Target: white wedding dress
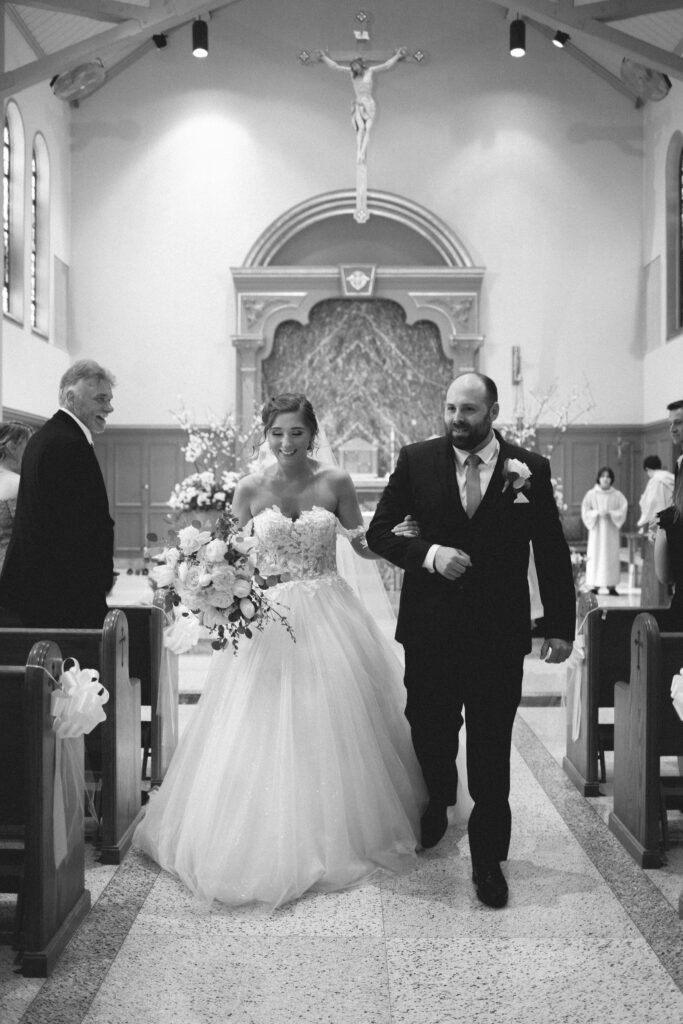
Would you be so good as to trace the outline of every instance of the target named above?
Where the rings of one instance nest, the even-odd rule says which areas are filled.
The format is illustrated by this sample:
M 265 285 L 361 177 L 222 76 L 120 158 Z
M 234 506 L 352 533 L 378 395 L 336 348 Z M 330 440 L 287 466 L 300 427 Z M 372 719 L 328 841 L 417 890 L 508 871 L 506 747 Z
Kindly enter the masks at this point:
M 252 522 L 261 573 L 291 573 L 291 580 L 267 591 L 270 600 L 279 604 L 295 633 L 295 642 L 277 621 L 241 643 L 237 656 L 229 649 L 213 654 L 204 691 L 159 791 L 151 794 L 146 814 L 136 833 L 134 842 L 202 899 L 235 905 L 259 902 L 274 908 L 311 890 L 330 891 L 356 885 L 386 871 L 405 871 L 415 863 L 420 818 L 427 796 L 403 712 L 405 700 L 401 663 L 354 593 L 337 572 L 335 554 L 338 521 L 333 513 L 317 506 L 292 520 L 273 506 L 259 513 Z

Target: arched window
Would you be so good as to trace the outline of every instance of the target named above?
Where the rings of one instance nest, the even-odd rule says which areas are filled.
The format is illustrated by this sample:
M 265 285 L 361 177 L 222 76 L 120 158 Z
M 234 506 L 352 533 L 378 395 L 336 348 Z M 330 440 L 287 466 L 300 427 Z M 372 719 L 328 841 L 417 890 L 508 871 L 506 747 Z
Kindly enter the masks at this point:
M 666 161 L 666 193 L 667 281 L 667 340 L 683 331 L 683 134 L 677 130 L 670 140 Z
M 19 109 L 14 101 L 9 101 L 6 107 L 3 129 L 3 230 L 4 250 L 3 273 L 3 312 L 18 321 L 23 322 L 24 274 L 24 202 L 25 141 L 23 125 Z
M 49 161 L 46 143 L 42 135 L 37 134 L 34 139 L 31 164 L 31 325 L 34 330 L 47 338 L 49 331 L 50 264 L 49 241 L 49 202 L 50 188 Z

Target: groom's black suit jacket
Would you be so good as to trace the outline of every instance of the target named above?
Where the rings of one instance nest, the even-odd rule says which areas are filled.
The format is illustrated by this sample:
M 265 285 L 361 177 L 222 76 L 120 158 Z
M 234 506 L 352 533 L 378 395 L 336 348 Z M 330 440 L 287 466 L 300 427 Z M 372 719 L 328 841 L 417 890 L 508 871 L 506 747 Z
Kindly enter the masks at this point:
M 14 525 L 0 580 L 0 606 L 18 616 L 23 625 L 71 628 L 101 628 L 107 611 L 106 596 L 113 582 L 113 527 L 104 480 L 94 451 L 81 428 L 70 415 L 60 410 L 30 438 L 23 456 Z
M 492 645 L 503 653 L 524 655 L 531 647 L 530 602 L 528 584 L 529 541 L 532 542 L 544 615 L 545 636 L 573 640 L 575 623 L 575 595 L 569 552 L 563 533 L 550 479 L 550 465 L 546 458 L 510 444 L 499 436 L 500 454 L 483 500 L 472 519 L 466 515 L 460 499 L 453 448 L 446 436 L 403 447 L 368 530 L 367 539 L 371 549 L 405 570 L 399 609 L 396 639 L 401 642 L 443 643 L 445 639 Z M 450 581 L 423 568 L 424 559 L 432 543 L 462 549 L 470 555 L 472 564 L 460 581 Z M 522 501 L 510 485 L 505 489 L 504 465 L 509 458 L 526 463 L 532 473 Z M 420 527 L 420 538 L 395 537 L 390 529 L 408 514 L 415 516 Z

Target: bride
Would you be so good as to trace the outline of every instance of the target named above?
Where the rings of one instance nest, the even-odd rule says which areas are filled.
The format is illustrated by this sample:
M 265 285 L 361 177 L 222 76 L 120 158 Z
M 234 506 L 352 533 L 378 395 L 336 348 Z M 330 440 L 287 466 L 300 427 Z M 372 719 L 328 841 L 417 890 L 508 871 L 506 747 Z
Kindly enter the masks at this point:
M 259 571 L 264 575 L 287 572 L 290 579 L 270 589 L 269 596 L 287 616 L 295 641 L 277 624 L 268 625 L 234 655 L 228 649 L 214 653 L 203 694 L 159 792 L 153 793 L 134 842 L 205 901 L 216 899 L 231 905 L 259 902 L 275 908 L 310 891 L 332 891 L 358 884 L 386 870 L 403 871 L 414 865 L 426 792 L 403 712 L 405 697 L 400 662 L 350 587 L 337 573 L 335 553 L 337 531 L 347 534 L 358 556 L 376 558 L 365 545 L 362 517 L 352 482 L 347 472 L 309 457 L 319 430 L 315 413 L 304 395 L 282 394 L 268 400 L 262 411 L 264 435 L 274 457 L 272 464 L 241 479 L 234 494 L 233 511 L 255 537 Z M 408 520 L 395 527 L 396 532 L 412 535 L 417 526 Z

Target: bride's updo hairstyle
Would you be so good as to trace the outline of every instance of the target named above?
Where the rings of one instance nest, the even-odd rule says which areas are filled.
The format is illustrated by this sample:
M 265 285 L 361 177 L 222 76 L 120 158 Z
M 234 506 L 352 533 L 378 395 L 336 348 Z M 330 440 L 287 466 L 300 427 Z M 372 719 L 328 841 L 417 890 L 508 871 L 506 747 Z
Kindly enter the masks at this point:
M 306 425 L 311 432 L 311 439 L 308 450 L 312 449 L 319 430 L 317 418 L 310 401 L 301 393 L 282 393 L 268 399 L 262 409 L 261 416 L 263 427 L 263 441 L 267 440 L 267 434 L 279 414 L 301 412 Z

